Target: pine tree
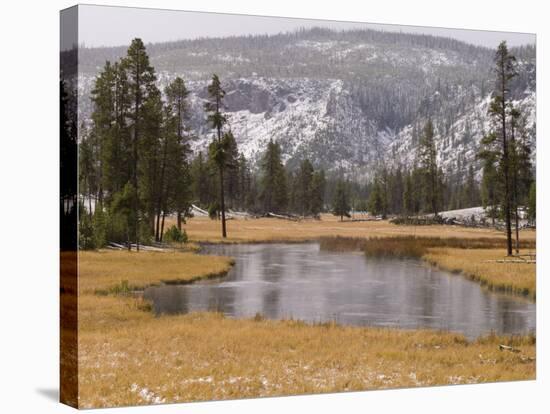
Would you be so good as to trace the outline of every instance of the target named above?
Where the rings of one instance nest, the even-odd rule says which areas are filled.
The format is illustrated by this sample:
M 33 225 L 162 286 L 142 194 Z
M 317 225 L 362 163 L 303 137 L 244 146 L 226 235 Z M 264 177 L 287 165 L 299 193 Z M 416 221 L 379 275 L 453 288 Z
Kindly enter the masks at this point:
M 82 136 L 79 148 L 79 155 L 78 159 L 79 165 L 79 184 L 81 193 L 86 192 L 88 205 L 86 207 L 87 212 L 91 216 L 93 212 L 92 201 L 96 196 L 98 192 L 98 167 L 97 152 L 98 152 L 96 140 L 92 132 L 86 130 L 85 126 L 81 126 Z
M 337 181 L 336 188 L 333 203 L 333 215 L 339 216 L 342 222 L 344 216 L 349 218 L 351 208 L 349 204 L 349 198 L 348 193 L 345 182 L 342 178 Z
M 475 175 L 473 165 L 470 165 L 468 171 L 467 179 L 466 180 L 466 184 L 464 188 L 465 198 L 466 202 L 463 207 L 474 207 L 478 206 L 480 201 L 479 188 L 477 183 L 475 179 Z
M 228 131 L 224 137 L 227 141 L 226 144 L 225 179 L 225 190 L 227 195 L 226 204 L 229 208 L 235 208 L 239 198 L 239 156 L 238 147 L 232 131 Z
M 189 139 L 189 129 L 186 125 L 186 122 L 189 117 L 187 100 L 189 93 L 182 78 L 178 77 L 165 88 L 167 111 L 167 119 L 173 121 L 168 123 L 173 131 L 172 134 L 175 138 L 167 160 L 168 164 L 170 196 L 177 218 L 177 228 L 181 233 L 182 227 L 182 220 L 188 213 L 190 205 L 191 192 L 190 183 L 189 158 L 191 152 L 188 141 Z
M 117 93 L 117 87 L 125 77 L 119 67 L 118 63 L 113 66 L 108 60 L 103 69 L 96 78 L 91 94 L 93 106 L 91 134 L 95 136 L 98 147 L 98 161 L 99 165 L 98 190 L 97 198 L 101 202 L 106 191 L 108 198 L 122 189 L 123 185 L 129 180 L 129 175 L 126 175 L 123 168 L 121 172 L 120 166 L 127 165 L 121 135 L 121 131 L 125 130 L 125 125 L 121 125 L 117 110 L 122 111 L 122 103 L 127 97 Z
M 525 127 L 526 122 L 519 110 L 511 105 L 510 116 L 510 156 L 512 196 L 512 207 L 514 219 L 515 233 L 515 244 L 516 254 L 519 254 L 520 243 L 519 240 L 519 209 L 521 204 L 527 201 L 529 191 L 532 178 L 531 152 L 528 134 Z
M 380 184 L 379 179 L 375 179 L 369 196 L 368 203 L 368 210 L 371 215 L 377 216 L 383 213 L 384 208 L 383 204 L 384 204 L 383 200 L 382 191 Z
M 395 172 L 391 175 L 390 180 L 390 185 L 389 194 L 390 198 L 389 205 L 390 203 L 389 209 L 393 214 L 397 214 L 399 215 L 403 213 L 403 203 L 404 199 L 403 195 L 405 190 L 405 185 L 401 166 L 398 166 Z
M 480 157 L 483 161 L 481 189 L 481 199 L 483 207 L 491 219 L 493 226 L 495 221 L 498 216 L 499 192 L 499 185 L 496 164 L 497 155 L 491 151 L 485 151 L 480 153 Z
M 297 187 L 296 202 L 300 215 L 305 216 L 311 213 L 312 181 L 313 181 L 314 169 L 311 163 L 307 158 L 301 162 L 297 177 Z
M 419 145 L 419 158 L 420 166 L 423 172 L 424 178 L 423 182 L 425 199 L 428 208 L 434 215 L 438 215 L 438 209 L 440 193 L 438 172 L 437 157 L 434 135 L 434 130 L 432 121 L 428 120 L 424 128 Z
M 145 127 L 156 128 L 156 126 L 146 125 L 154 118 L 154 122 L 159 122 L 157 117 L 149 117 L 148 110 L 157 110 L 160 93 L 155 85 L 156 78 L 153 67 L 149 64 L 149 59 L 144 45 L 141 39 L 135 38 L 128 49 L 126 57 L 122 59 L 121 64 L 127 76 L 129 103 L 130 109 L 129 113 L 131 137 L 131 184 L 130 188 L 134 190 L 133 203 L 134 208 L 133 215 L 134 221 L 132 229 L 138 252 L 140 243 L 140 190 L 139 186 L 140 152 L 147 152 L 152 149 L 147 147 L 140 151 L 140 144 Z M 158 100 L 154 103 L 150 100 Z
M 407 174 L 404 181 L 403 203 L 403 212 L 407 217 L 416 212 L 414 206 L 414 200 L 413 202 L 414 194 L 414 187 L 412 179 L 411 174 Z
M 512 256 L 512 228 L 513 192 L 512 161 L 510 140 L 510 122 L 509 118 L 511 109 L 510 84 L 517 75 L 515 57 L 509 53 L 506 42 L 502 41 L 498 47 L 495 56 L 495 72 L 496 76 L 495 87 L 489 109 L 489 115 L 493 122 L 493 131 L 482 139 L 481 158 L 495 158 L 497 169 L 497 180 L 502 190 L 501 199 L 501 209 L 505 220 L 507 241 L 507 254 Z
M 167 207 L 166 200 L 162 198 L 166 193 L 164 178 L 165 167 L 170 137 L 167 133 L 166 118 L 160 92 L 156 88 L 144 104 L 142 110 L 140 140 L 138 147 L 138 175 L 139 191 L 138 196 L 143 207 L 143 227 L 147 222 L 148 238 L 155 235 L 155 208 L 159 199 L 164 203 L 159 208 L 163 207 L 165 212 Z
M 252 184 L 252 180 L 250 168 L 247 160 L 244 154 L 242 152 L 239 156 L 237 163 L 237 178 L 238 184 L 237 193 L 238 203 L 237 205 L 239 210 L 245 210 L 249 208 L 247 204 L 247 198 L 250 192 Z
M 227 238 L 225 211 L 225 201 L 224 176 L 226 160 L 226 147 L 227 141 L 224 142 L 222 130 L 227 121 L 226 116 L 222 113 L 223 105 L 223 99 L 225 96 L 225 92 L 222 87 L 218 76 L 215 73 L 212 77 L 211 83 L 208 86 L 209 101 L 205 105 L 205 110 L 208 114 L 208 121 L 213 129 L 217 132 L 213 142 L 210 144 L 209 151 L 210 158 L 214 161 L 218 169 L 219 177 L 219 196 L 222 224 L 222 237 Z
M 516 254 L 519 254 L 519 248 L 520 246 L 519 237 L 519 178 L 518 169 L 520 168 L 519 161 L 519 152 L 516 138 L 517 126 L 521 113 L 511 104 L 510 107 L 510 146 L 509 153 L 511 177 L 510 176 L 511 184 L 511 207 L 514 218 L 515 236 L 515 246 Z
M 278 144 L 270 140 L 265 153 L 261 161 L 260 166 L 262 172 L 261 191 L 260 197 L 262 201 L 264 212 L 284 212 L 288 204 L 287 181 L 286 173 L 281 158 L 281 150 Z
M 210 204 L 214 201 L 215 197 L 214 190 L 214 186 L 211 179 L 211 174 L 208 163 L 202 152 L 200 152 L 193 161 L 191 165 L 191 172 L 192 188 L 193 200 L 201 207 L 207 209 Z
M 76 250 L 79 246 L 77 234 L 74 230 L 74 223 L 79 221 L 78 212 L 78 185 L 74 175 L 78 168 L 77 162 L 78 154 L 77 123 L 76 122 L 77 117 L 76 92 L 72 88 L 68 86 L 64 79 L 59 82 L 60 102 L 59 112 L 60 116 L 60 219 L 61 226 L 60 243 L 61 250 Z
M 323 170 L 314 172 L 311 185 L 310 211 L 314 216 L 318 216 L 323 210 L 324 206 L 324 199 L 326 184 L 325 174 Z

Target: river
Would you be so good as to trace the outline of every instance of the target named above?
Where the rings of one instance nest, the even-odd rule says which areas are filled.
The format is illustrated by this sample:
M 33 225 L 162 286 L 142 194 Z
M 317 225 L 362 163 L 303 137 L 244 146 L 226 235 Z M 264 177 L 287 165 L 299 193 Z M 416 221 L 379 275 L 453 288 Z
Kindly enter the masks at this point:
M 476 283 L 458 275 L 436 269 L 417 259 L 385 259 L 367 258 L 364 254 L 353 252 L 336 253 L 321 250 L 318 243 L 281 244 L 254 244 L 208 245 L 203 247 L 203 253 L 235 257 L 236 263 L 225 278 L 186 285 L 166 285 L 145 289 L 144 298 L 152 300 L 155 313 L 160 314 L 184 313 L 194 311 L 219 311 L 231 317 L 242 318 L 260 314 L 267 318 L 278 319 L 294 318 L 310 322 L 334 321 L 341 324 L 364 326 L 393 327 L 406 329 L 427 328 L 459 332 L 471 339 L 492 332 L 500 334 L 524 334 L 535 331 L 536 321 L 535 304 L 525 299 L 488 291 Z

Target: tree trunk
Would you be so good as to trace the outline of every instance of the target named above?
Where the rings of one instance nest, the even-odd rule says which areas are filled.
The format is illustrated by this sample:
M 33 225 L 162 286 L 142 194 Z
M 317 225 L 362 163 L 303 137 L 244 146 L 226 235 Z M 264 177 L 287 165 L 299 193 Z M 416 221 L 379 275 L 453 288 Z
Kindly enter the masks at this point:
M 219 164 L 220 178 L 220 205 L 221 209 L 222 229 L 222 239 L 227 237 L 226 227 L 225 210 L 224 187 L 224 166 Z M 222 145 L 221 144 L 221 128 L 222 127 L 218 126 L 217 131 L 218 144 Z M 219 112 L 220 103 L 218 97 L 216 104 L 216 112 Z
M 131 246 L 130 229 L 129 221 L 128 219 L 127 228 L 127 240 L 128 252 L 132 251 L 131 250 Z
M 515 235 L 516 241 L 515 239 L 516 244 L 515 246 L 516 250 L 516 254 L 519 254 L 520 243 L 519 242 L 519 218 L 518 209 L 516 205 L 515 214 Z
M 182 215 L 180 211 L 178 211 L 177 214 L 177 227 L 180 232 L 181 232 L 182 228 Z
M 135 192 L 134 197 L 135 231 L 136 250 L 139 252 L 139 215 L 138 212 L 139 206 L 138 177 L 137 171 L 138 167 L 138 149 L 139 127 L 139 107 L 141 99 L 140 98 L 140 85 L 141 85 L 139 72 L 139 68 L 136 69 L 136 90 L 135 94 L 134 119 L 134 129 L 133 152 L 134 161 L 133 164 L 133 183 Z
M 225 238 L 227 237 L 226 226 L 225 210 L 224 189 L 224 184 L 223 186 L 224 181 L 223 168 L 224 167 L 220 166 L 220 199 L 221 209 L 222 231 L 222 237 Z
M 157 211 L 156 220 L 156 224 L 155 239 L 158 243 L 160 240 L 160 218 L 161 214 L 160 207 Z
M 513 152 L 513 175 L 512 179 L 513 191 L 513 203 L 515 215 L 515 246 L 516 254 L 519 254 L 519 222 L 518 205 L 519 201 L 518 192 L 518 176 L 517 171 L 518 167 L 517 162 L 517 152 L 515 136 L 515 120 L 514 115 L 512 115 L 511 130 L 511 141 Z
M 160 242 L 164 241 L 163 240 L 164 230 L 165 221 L 166 211 L 164 210 L 162 214 L 161 230 L 160 235 Z
M 159 229 L 158 225 L 159 217 L 161 213 L 162 205 L 165 204 L 165 175 L 167 159 L 168 149 L 168 142 L 166 137 L 164 143 L 162 165 L 161 164 L 160 183 L 159 182 L 160 189 L 158 194 L 157 205 L 157 219 L 156 240 L 161 242 L 162 236 L 162 231 L 159 235 Z
M 511 217 L 510 187 L 509 170 L 510 166 L 507 140 L 506 133 L 506 78 L 504 64 L 502 60 L 501 67 L 502 74 L 501 87 L 502 100 L 501 119 L 503 154 L 504 184 L 504 202 L 506 227 L 507 245 L 507 255 L 512 256 L 512 240 Z

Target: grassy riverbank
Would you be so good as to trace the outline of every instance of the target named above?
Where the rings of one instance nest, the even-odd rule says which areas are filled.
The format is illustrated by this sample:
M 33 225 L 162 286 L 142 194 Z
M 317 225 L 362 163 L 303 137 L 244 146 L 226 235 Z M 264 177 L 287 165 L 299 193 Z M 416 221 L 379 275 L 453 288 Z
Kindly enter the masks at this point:
M 206 217 L 197 217 L 188 219 L 184 227 L 191 241 L 200 242 L 227 242 L 231 243 L 248 242 L 304 241 L 315 240 L 328 236 L 357 237 L 361 238 L 405 236 L 470 239 L 489 238 L 498 238 L 504 240 L 505 236 L 502 231 L 486 228 L 468 228 L 456 226 L 440 225 L 415 226 L 411 225 L 395 225 L 386 221 L 354 221 L 346 220 L 342 222 L 336 217 L 330 214 L 321 214 L 321 220 L 308 219 L 298 222 L 280 219 L 270 218 L 227 220 L 228 239 L 222 239 L 220 221 L 210 219 Z M 536 237 L 536 232 L 532 230 L 521 230 L 521 239 L 533 241 Z M 173 219 L 168 219 L 168 224 L 172 224 Z
M 404 237 L 376 237 L 368 239 L 360 238 L 330 237 L 320 238 L 321 248 L 334 251 L 363 251 L 367 256 L 376 257 L 409 257 L 422 259 L 442 269 L 461 274 L 480 283 L 484 286 L 492 290 L 523 295 L 535 299 L 536 295 L 536 264 L 527 262 L 519 263 L 517 259 L 505 257 L 505 240 L 501 238 L 481 238 L 475 239 L 402 236 Z M 528 240 L 523 243 L 523 253 L 535 254 L 535 240 Z
M 164 282 L 177 283 L 190 283 L 199 279 L 223 276 L 229 269 L 233 262 L 231 258 L 219 256 L 211 256 L 207 257 L 188 252 L 183 253 L 175 251 L 160 252 L 110 251 L 92 252 L 84 251 L 79 253 L 79 289 L 81 293 L 116 293 L 123 285 L 126 289 L 135 290 Z
M 524 263 L 506 262 L 501 249 L 471 249 L 466 252 L 462 249 L 452 248 L 433 248 L 423 255 L 423 259 L 436 266 L 449 271 L 461 274 L 480 283 L 491 290 L 517 294 L 527 296 L 536 299 L 536 266 L 531 263 Z
M 471 343 L 459 335 L 427 331 L 406 331 L 371 328 L 346 327 L 329 324 L 312 326 L 296 321 L 273 321 L 260 319 L 235 320 L 211 313 L 195 313 L 186 315 L 154 317 L 151 313 L 142 311 L 134 298 L 105 296 L 101 297 L 84 296 L 81 300 L 79 351 L 80 404 L 82 408 L 187 401 L 357 390 L 533 379 L 535 375 L 535 345 L 533 337 L 511 338 L 488 337 Z M 500 351 L 499 344 L 513 345 L 520 352 Z
M 310 325 L 296 321 L 273 321 L 257 318 L 246 320 L 233 320 L 214 313 L 200 313 L 155 317 L 145 302 L 113 288 L 125 280 L 128 285 L 142 287 L 171 279 L 190 280 L 226 271 L 231 266 L 231 259 L 176 252 L 159 253 L 143 252 L 83 252 L 80 261 L 81 280 L 79 304 L 79 366 L 80 408 L 96 407 L 309 393 L 531 379 L 535 378 L 535 341 L 533 337 L 502 338 L 491 336 L 469 343 L 462 335 L 432 331 L 407 331 L 390 329 L 347 327 L 332 324 Z M 500 343 L 518 348 L 519 352 L 500 351 Z

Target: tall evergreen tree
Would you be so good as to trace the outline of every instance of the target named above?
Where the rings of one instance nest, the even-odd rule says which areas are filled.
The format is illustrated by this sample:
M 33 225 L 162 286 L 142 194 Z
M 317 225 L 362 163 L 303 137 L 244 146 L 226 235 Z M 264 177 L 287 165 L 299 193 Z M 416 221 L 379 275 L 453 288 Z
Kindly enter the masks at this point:
M 140 243 L 140 218 L 141 214 L 140 207 L 139 171 L 140 157 L 140 141 L 146 127 L 151 127 L 147 122 L 158 122 L 158 117 L 149 117 L 148 110 L 154 110 L 158 109 L 157 105 L 150 100 L 159 100 L 160 94 L 155 84 L 156 78 L 154 70 L 150 64 L 146 49 L 141 39 L 135 38 L 131 43 L 126 55 L 121 64 L 127 76 L 128 93 L 130 110 L 128 114 L 130 121 L 129 126 L 131 133 L 132 148 L 131 155 L 131 188 L 134 192 L 133 202 L 134 208 L 132 212 L 133 218 L 133 234 L 138 252 Z M 142 148 L 147 153 L 152 148 Z
M 314 216 L 318 216 L 323 210 L 324 206 L 324 198 L 325 194 L 326 182 L 325 173 L 323 169 L 318 171 L 314 172 L 311 185 L 310 200 L 310 211 Z
M 238 147 L 234 136 L 231 130 L 225 134 L 224 138 L 226 139 L 225 184 L 225 190 L 227 195 L 226 200 L 226 204 L 231 208 L 236 208 L 239 198 L 239 156 Z
M 203 208 L 207 209 L 211 203 L 215 200 L 216 196 L 214 193 L 215 189 L 211 179 L 211 174 L 208 162 L 201 151 L 199 153 L 192 162 L 191 167 L 192 192 L 194 201 Z
M 424 176 L 424 191 L 426 203 L 429 210 L 436 215 L 438 214 L 438 209 L 440 193 L 438 171 L 436 146 L 434 136 L 434 129 L 432 121 L 428 120 L 424 128 L 419 145 L 419 160 Z
M 263 208 L 264 212 L 284 212 L 288 204 L 287 181 L 285 170 L 281 158 L 281 150 L 278 144 L 270 140 L 260 164 L 262 175 L 261 183 L 262 185 L 260 197 L 263 204 Z
M 511 105 L 510 88 L 512 80 L 517 76 L 516 67 L 516 58 L 509 53 L 505 40 L 499 44 L 495 56 L 495 87 L 489 109 L 489 115 L 493 122 L 493 131 L 483 138 L 481 154 L 482 158 L 494 158 L 497 165 L 497 176 L 502 192 L 501 209 L 505 220 L 507 241 L 507 254 L 512 256 L 512 212 L 513 208 L 512 165 L 510 138 L 510 125 L 509 116 L 512 109 Z
M 189 110 L 187 101 L 189 93 L 182 78 L 177 76 L 174 81 L 165 88 L 168 121 L 173 121 L 168 123 L 174 130 L 174 137 L 173 148 L 170 152 L 168 159 L 169 187 L 171 190 L 171 198 L 176 214 L 178 231 L 182 229 L 182 217 L 187 216 L 190 205 L 191 192 L 190 183 L 189 158 L 191 151 L 189 145 L 189 129 L 186 125 L 189 115 Z
M 414 205 L 414 186 L 411 174 L 407 174 L 404 181 L 403 203 L 403 211 L 405 216 L 409 216 L 416 213 Z
M 222 224 L 222 237 L 227 238 L 225 210 L 225 201 L 224 176 L 226 160 L 227 143 L 228 141 L 224 139 L 222 131 L 224 126 L 227 122 L 227 118 L 223 113 L 223 100 L 225 93 L 218 76 L 214 74 L 208 88 L 209 100 L 205 105 L 205 110 L 208 114 L 208 121 L 213 129 L 216 131 L 216 135 L 209 149 L 210 158 L 214 160 L 219 172 L 219 196 Z
M 474 168 L 471 164 L 468 169 L 468 174 L 466 179 L 465 192 L 466 203 L 463 207 L 474 207 L 479 206 L 480 201 L 479 187 L 475 178 Z
M 339 179 L 337 182 L 334 196 L 333 205 L 333 215 L 341 217 L 340 218 L 342 222 L 344 217 L 351 217 L 350 213 L 351 207 L 349 203 L 349 197 L 347 189 L 346 183 L 343 179 Z
M 98 192 L 99 177 L 98 158 L 98 152 L 97 143 L 93 132 L 88 130 L 83 125 L 80 130 L 83 131 L 79 148 L 79 155 L 78 159 L 79 165 L 79 179 L 80 191 L 81 193 L 86 192 L 87 204 L 86 209 L 91 217 L 93 211 L 92 204 L 93 199 L 97 201 L 96 196 Z
M 313 182 L 314 169 L 311 163 L 307 158 L 301 162 L 297 177 L 296 196 L 296 202 L 299 214 L 305 216 L 311 213 L 312 182 Z
M 248 161 L 243 153 L 241 153 L 238 158 L 237 165 L 237 179 L 238 183 L 237 194 L 237 205 L 239 210 L 247 210 L 250 206 L 248 205 L 247 198 L 251 190 L 252 182 L 252 176 L 248 162 Z
M 382 191 L 379 180 L 375 179 L 369 196 L 368 203 L 368 212 L 375 216 L 383 214 L 384 207 L 383 204 L 384 204 L 383 200 Z
M 481 189 L 481 197 L 482 205 L 488 215 L 491 219 L 493 226 L 498 215 L 498 211 L 500 184 L 498 180 L 498 175 L 496 165 L 496 161 L 497 157 L 495 153 L 491 151 L 480 152 L 483 163 Z

